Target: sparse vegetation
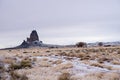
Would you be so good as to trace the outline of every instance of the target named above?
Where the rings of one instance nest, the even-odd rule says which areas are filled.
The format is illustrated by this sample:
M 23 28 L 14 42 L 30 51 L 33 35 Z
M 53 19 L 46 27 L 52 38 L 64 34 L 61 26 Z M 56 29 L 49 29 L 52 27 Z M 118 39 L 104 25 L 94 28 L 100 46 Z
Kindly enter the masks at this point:
M 3 80 L 4 76 L 4 71 L 5 71 L 3 62 L 1 60 L 0 62 L 0 80 Z
M 119 54 L 120 54 L 120 50 L 116 53 Z
M 78 47 L 87 47 L 87 44 L 84 42 L 79 42 L 75 45 Z
M 94 72 L 96 73 L 91 73 L 87 75 L 86 74 L 84 78 L 83 76 L 80 80 L 120 80 L 120 74 L 119 73 L 111 72 L 112 73 L 106 72 L 107 73 L 101 72 Z
M 73 64 L 71 63 L 67 63 L 65 64 L 58 64 L 54 69 L 58 71 L 65 69 L 68 69 L 73 67 Z
M 58 78 L 58 80 L 70 80 L 70 73 L 62 73 Z
M 103 42 L 99 42 L 98 45 L 99 46 L 103 46 Z
M 11 71 L 10 74 L 11 77 L 10 80 L 28 80 L 28 77 L 24 74 L 18 74 L 17 72 L 13 71 Z
M 28 67 L 28 68 L 32 67 L 31 61 L 25 60 L 23 60 L 19 63 L 11 63 L 10 68 L 12 70 L 20 69 Z
M 21 63 L 20 63 L 23 68 L 30 67 L 32 67 L 31 61 L 29 60 L 22 60 Z
M 98 63 L 92 63 L 91 66 L 100 67 L 101 68 L 105 68 L 109 70 L 113 69 L 111 68 L 113 67 L 105 65 Z
M 39 48 L 30 49 L 12 50 L 10 53 L 7 49 L 7 51 L 0 51 L 0 56 L 3 64 L 0 64 L 0 71 L 2 71 L 0 74 L 3 77 L 0 77 L 0 80 L 42 80 L 53 80 L 53 76 L 54 78 L 54 80 L 120 80 L 120 66 L 119 68 L 120 62 L 120 55 L 119 50 L 120 52 L 120 47 L 94 47 L 82 48 L 76 47 L 74 48 L 55 48 L 51 49 L 47 48 L 48 49 L 44 48 L 39 49 Z M 82 71 L 84 75 L 80 75 L 82 74 Z M 27 52 L 28 53 L 23 53 L 23 52 Z M 62 73 L 61 75 L 59 74 Z M 7 77 L 10 76 L 12 77 Z

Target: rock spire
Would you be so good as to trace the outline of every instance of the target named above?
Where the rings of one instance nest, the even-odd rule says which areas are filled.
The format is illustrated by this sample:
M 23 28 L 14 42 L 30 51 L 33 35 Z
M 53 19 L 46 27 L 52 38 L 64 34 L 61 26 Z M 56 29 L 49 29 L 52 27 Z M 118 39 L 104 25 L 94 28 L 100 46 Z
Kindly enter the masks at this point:
M 39 38 L 36 30 L 33 30 L 30 35 L 30 38 L 27 38 L 27 42 L 31 42 L 30 43 L 34 41 L 39 41 Z

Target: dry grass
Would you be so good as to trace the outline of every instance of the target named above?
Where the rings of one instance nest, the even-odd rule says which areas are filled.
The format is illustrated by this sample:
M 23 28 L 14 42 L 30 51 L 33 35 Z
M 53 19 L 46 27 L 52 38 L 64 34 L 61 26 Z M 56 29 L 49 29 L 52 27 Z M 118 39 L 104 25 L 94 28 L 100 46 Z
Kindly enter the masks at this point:
M 71 68 L 73 67 L 73 64 L 71 63 L 67 63 L 63 64 L 58 64 L 54 69 L 58 71 L 59 70 L 61 70 Z
M 7 57 L 2 61 L 5 63 L 9 64 L 15 62 L 15 60 L 11 58 L 7 58 Z
M 20 69 L 25 68 L 31 68 L 32 66 L 31 61 L 27 60 L 23 60 L 19 63 L 11 63 L 10 67 L 8 67 L 12 70 Z
M 115 60 L 114 59 L 111 63 L 115 65 L 120 65 L 120 61 Z
M 120 54 L 120 50 L 116 53 L 119 54 Z
M 40 67 L 51 67 L 52 64 L 47 61 L 41 61 L 39 64 Z
M 98 58 L 97 62 L 98 61 L 100 63 L 109 62 L 113 60 L 107 57 L 101 56 L 103 57 Z
M 58 80 L 70 80 L 70 73 L 62 73 L 58 78 Z
M 53 61 L 52 64 L 60 64 L 64 61 L 60 60 L 55 60 L 57 61 Z
M 112 66 L 108 66 L 103 64 L 97 63 L 93 63 L 89 65 L 102 68 L 105 68 L 109 70 L 112 70 Z
M 110 74 L 110 72 L 104 73 L 99 72 L 97 73 L 92 73 L 87 75 L 80 80 L 120 80 L 120 74 L 118 73 L 111 72 Z
M 120 70 L 119 66 L 120 64 L 120 47 L 94 47 L 90 48 L 54 48 L 50 49 L 44 48 L 39 48 L 23 49 L 13 50 L 7 51 L 9 50 L 3 51 L 1 49 L 0 53 L 0 57 L 5 64 L 11 64 L 12 68 L 12 70 L 15 70 L 15 72 L 20 73 L 18 76 L 25 73 L 29 79 L 30 80 L 56 80 L 61 79 L 58 77 L 63 77 L 63 80 L 67 77 L 63 75 L 67 75 L 63 73 L 63 72 L 70 73 L 70 80 L 120 80 L 119 72 Z M 79 76 L 77 76 L 77 72 L 79 72 L 79 70 L 74 73 L 75 72 L 71 70 L 74 70 L 72 62 L 70 62 L 77 58 L 78 60 L 78 62 L 87 64 L 87 65 L 101 68 L 102 69 L 104 68 L 109 70 L 111 71 L 105 72 L 98 72 L 99 70 L 95 72 L 93 71 L 89 72 L 85 71 L 86 72 L 85 75 Z M 55 57 L 61 57 L 65 56 L 63 59 L 59 58 L 57 60 L 53 60 L 49 58 L 38 58 L 38 56 L 43 57 L 48 57 L 50 56 L 54 58 Z M 17 61 L 16 57 L 20 59 L 22 60 L 19 62 Z M 68 61 L 69 62 L 64 62 L 64 60 Z M 2 69 L 4 67 L 0 67 L 2 71 Z M 60 75 L 61 71 L 63 74 Z M 13 77 L 16 76 L 18 75 L 13 75 Z M 109 63 L 108 66 L 106 63 Z M 116 65 L 114 66 L 116 67 L 112 66 L 112 65 Z M 111 65 L 110 67 L 109 64 L 111 64 Z M 51 55 L 56 55 L 54 56 Z M 33 67 L 31 68 L 28 67 Z M 21 78 L 17 79 L 18 80 Z M 25 52 L 27 53 L 24 53 Z M 29 68 L 26 68 L 27 67 Z M 81 70 L 82 72 L 82 69 Z
M 10 74 L 11 77 L 10 80 L 28 80 L 28 77 L 24 74 L 18 74 L 17 72 L 13 71 L 11 71 Z

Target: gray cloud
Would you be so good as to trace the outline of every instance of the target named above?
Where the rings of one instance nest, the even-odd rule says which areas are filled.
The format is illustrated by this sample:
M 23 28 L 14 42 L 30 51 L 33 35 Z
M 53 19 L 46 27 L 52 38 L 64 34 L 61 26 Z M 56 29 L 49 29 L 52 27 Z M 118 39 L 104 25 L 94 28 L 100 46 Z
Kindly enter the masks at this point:
M 120 40 L 119 36 L 120 32 L 120 5 L 120 1 L 118 0 L 69 0 L 0 0 L 0 34 L 1 40 L 0 38 L 1 47 L 13 46 L 18 44 L 30 34 L 31 30 L 35 29 L 37 30 L 41 40 L 43 40 L 47 43 L 64 44 L 71 44 L 76 42 L 77 41 L 87 41 L 91 42 L 98 41 L 109 41 Z

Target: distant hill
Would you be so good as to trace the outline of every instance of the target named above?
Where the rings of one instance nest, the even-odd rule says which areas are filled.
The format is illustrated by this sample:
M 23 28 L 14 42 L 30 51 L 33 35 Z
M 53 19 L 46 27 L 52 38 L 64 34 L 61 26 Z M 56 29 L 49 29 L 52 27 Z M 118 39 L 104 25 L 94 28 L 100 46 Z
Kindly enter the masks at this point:
M 120 46 L 120 41 L 117 41 L 113 42 L 102 42 L 103 44 L 103 46 Z M 90 47 L 94 46 L 98 46 L 98 43 L 100 42 L 96 42 L 94 43 L 88 43 L 88 46 L 92 46 Z

